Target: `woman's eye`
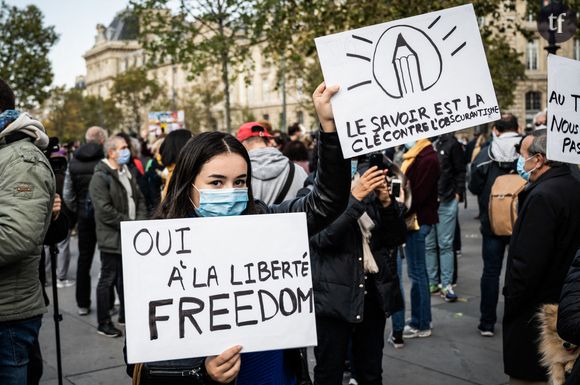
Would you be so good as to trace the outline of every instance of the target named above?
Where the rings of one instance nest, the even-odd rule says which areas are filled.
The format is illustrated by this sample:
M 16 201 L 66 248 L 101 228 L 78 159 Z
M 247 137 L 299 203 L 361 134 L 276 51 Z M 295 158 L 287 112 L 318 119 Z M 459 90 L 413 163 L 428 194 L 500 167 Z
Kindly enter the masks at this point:
M 235 182 L 235 186 L 239 187 L 241 186 L 245 186 L 246 182 L 245 180 L 239 179 L 241 180 L 236 180 Z
M 209 183 L 209 184 L 213 186 L 221 186 L 222 182 L 219 180 L 215 180 Z

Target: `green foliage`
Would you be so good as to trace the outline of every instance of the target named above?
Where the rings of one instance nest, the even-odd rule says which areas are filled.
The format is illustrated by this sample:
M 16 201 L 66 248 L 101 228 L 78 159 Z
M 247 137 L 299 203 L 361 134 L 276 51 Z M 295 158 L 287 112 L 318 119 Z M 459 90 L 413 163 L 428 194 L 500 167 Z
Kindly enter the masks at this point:
M 155 101 L 162 94 L 162 88 L 155 79 L 148 78 L 146 68 L 134 68 L 116 76 L 111 90 L 112 99 L 119 105 L 123 107 L 124 119 L 130 124 L 129 131 L 140 132 L 143 120 L 142 115 L 142 108 L 146 107 Z
M 285 76 L 304 79 L 304 90 L 314 90 L 323 78 L 318 61 L 314 40 L 317 37 L 352 29 L 426 13 L 465 4 L 464 0 L 419 1 L 415 0 L 394 2 L 390 1 L 326 0 L 262 0 L 259 4 L 259 13 L 262 17 L 253 32 L 260 36 L 266 36 L 264 52 L 273 60 L 277 61 L 284 55 L 287 69 Z M 477 16 L 486 16 L 486 23 L 481 29 L 483 42 L 487 52 L 489 65 L 500 106 L 507 106 L 512 103 L 517 82 L 523 79 L 525 69 L 517 52 L 506 43 L 505 35 L 518 33 L 517 22 L 502 22 L 501 14 L 515 10 L 515 0 L 475 0 L 473 4 Z M 304 104 L 313 112 L 309 101 Z
M 48 89 L 52 82 L 53 75 L 48 55 L 51 48 L 56 42 L 58 38 L 53 26 L 45 26 L 44 17 L 39 9 L 33 5 L 29 5 L 22 9 L 14 6 L 10 6 L 3 1 L 0 1 L 0 78 L 7 82 L 13 89 L 16 95 L 18 108 L 29 109 L 39 105 L 48 97 L 49 93 Z
M 62 86 L 51 89 L 51 95 L 47 107 L 51 110 L 48 118 L 44 123 L 49 135 L 59 137 L 62 142 L 74 141 L 83 139 L 87 128 L 95 125 L 100 126 L 106 129 L 110 132 L 117 130 L 120 126 L 122 121 L 122 116 L 121 111 L 117 108 L 112 100 L 103 100 L 102 98 L 93 96 L 83 96 L 82 90 L 76 89 L 65 90 Z
M 255 14 L 254 0 L 181 0 L 176 2 L 168 0 L 132 0 L 131 5 L 140 18 L 140 40 L 150 57 L 150 64 L 155 65 L 162 63 L 180 63 L 187 68 L 192 78 L 197 78 L 207 70 L 216 67 L 220 69 L 220 74 L 225 100 L 226 128 L 231 131 L 230 81 L 244 68 L 249 56 L 252 43 L 248 37 L 254 26 Z M 177 9 L 170 9 L 170 3 L 179 3 Z

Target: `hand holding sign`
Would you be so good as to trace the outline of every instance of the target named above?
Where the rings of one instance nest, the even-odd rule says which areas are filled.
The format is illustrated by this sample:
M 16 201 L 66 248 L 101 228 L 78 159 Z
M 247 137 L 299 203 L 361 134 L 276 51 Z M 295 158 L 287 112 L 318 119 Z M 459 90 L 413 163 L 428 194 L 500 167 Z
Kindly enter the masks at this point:
M 336 85 L 329 87 L 323 82 L 317 88 L 313 94 L 313 101 L 320 123 L 324 132 L 330 133 L 331 132 L 336 132 L 336 127 L 334 121 L 334 115 L 332 109 L 331 101 L 332 96 L 338 92 L 340 87 Z
M 239 372 L 241 363 L 241 358 L 240 354 L 242 347 L 240 346 L 235 346 L 225 351 L 220 355 L 216 356 L 207 357 L 205 361 L 206 370 L 211 379 L 217 382 L 226 384 L 232 382 L 237 376 Z

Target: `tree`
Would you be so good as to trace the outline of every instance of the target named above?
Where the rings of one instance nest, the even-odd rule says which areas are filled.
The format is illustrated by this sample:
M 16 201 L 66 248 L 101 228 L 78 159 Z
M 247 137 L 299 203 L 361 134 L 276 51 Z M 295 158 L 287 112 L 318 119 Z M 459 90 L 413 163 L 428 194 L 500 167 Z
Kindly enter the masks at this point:
M 219 67 L 224 96 L 226 128 L 231 132 L 231 80 L 243 69 L 250 54 L 250 48 L 253 43 L 249 38 L 256 12 L 253 0 L 177 0 L 179 5 L 173 14 L 169 7 L 170 0 L 131 0 L 134 11 L 140 16 L 140 40 L 150 56 L 152 66 L 168 62 L 184 64 L 191 75 L 192 80 L 212 68 Z
M 29 5 L 21 9 L 15 6 L 9 6 L 2 0 L 0 0 L 0 78 L 7 82 L 13 89 L 16 95 L 18 108 L 29 109 L 41 104 L 49 95 L 49 88 L 53 79 L 51 64 L 48 58 L 49 51 L 59 38 L 53 26 L 44 25 L 44 17 L 40 10 L 34 5 Z
M 95 125 L 100 126 L 106 129 L 110 132 L 117 130 L 122 122 L 122 116 L 121 112 L 115 105 L 114 101 L 110 100 L 103 100 L 102 98 L 93 96 L 83 96 L 82 90 L 76 89 L 65 90 L 64 87 L 56 87 L 51 90 L 51 95 L 47 102 L 47 106 L 50 111 L 48 118 L 44 123 L 49 135 L 59 137 L 62 142 L 81 140 L 84 136 L 85 132 L 87 128 Z
M 310 1 L 306 0 L 260 0 L 258 13 L 263 16 L 253 32 L 259 35 L 268 36 L 264 50 L 267 55 L 278 62 L 282 56 L 286 65 L 286 76 L 303 79 L 307 90 L 313 90 L 322 78 L 314 41 L 316 37 L 443 9 L 464 4 L 463 0 L 412 1 L 396 2 L 344 0 L 343 1 L 327 0 Z M 525 68 L 518 53 L 507 43 L 506 36 L 518 33 L 518 23 L 504 23 L 501 14 L 515 9 L 515 0 L 481 0 L 474 3 L 475 11 L 478 16 L 486 16 L 488 21 L 481 29 L 482 37 L 488 58 L 488 62 L 500 106 L 507 107 L 512 103 L 517 82 L 525 78 Z
M 131 130 L 138 132 L 141 130 L 143 121 L 142 116 L 143 111 L 142 108 L 146 107 L 156 100 L 160 96 L 162 91 L 161 87 L 156 80 L 148 78 L 146 68 L 134 68 L 116 76 L 111 90 L 111 96 L 115 102 L 124 107 L 124 113 L 126 120 L 131 126 Z

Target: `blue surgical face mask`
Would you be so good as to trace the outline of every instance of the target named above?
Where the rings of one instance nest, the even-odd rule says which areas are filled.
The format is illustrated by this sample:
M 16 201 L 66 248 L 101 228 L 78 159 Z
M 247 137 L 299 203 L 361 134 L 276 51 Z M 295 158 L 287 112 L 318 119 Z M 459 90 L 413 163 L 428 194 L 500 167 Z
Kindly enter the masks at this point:
M 518 158 L 517 163 L 517 171 L 520 176 L 527 181 L 529 181 L 530 175 L 531 174 L 524 169 L 525 161 L 524 157 L 520 155 Z
M 248 188 L 216 189 L 197 189 L 197 187 L 193 186 L 199 192 L 200 198 L 199 207 L 194 206 L 196 212 L 199 216 L 204 217 L 233 216 L 239 215 L 246 209 L 248 200 Z
M 351 180 L 354 177 L 358 170 L 358 161 L 357 159 L 353 159 L 352 161 L 351 159 Z
M 129 163 L 130 157 L 131 155 L 130 150 L 125 148 L 126 149 L 121 149 L 117 151 L 118 154 L 117 163 L 121 165 L 125 165 Z
M 405 143 L 404 145 L 407 150 L 411 149 L 416 143 L 416 141 L 412 141 L 412 142 Z

